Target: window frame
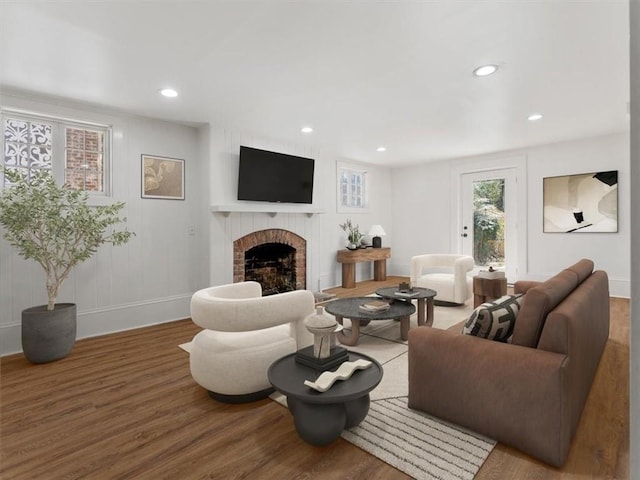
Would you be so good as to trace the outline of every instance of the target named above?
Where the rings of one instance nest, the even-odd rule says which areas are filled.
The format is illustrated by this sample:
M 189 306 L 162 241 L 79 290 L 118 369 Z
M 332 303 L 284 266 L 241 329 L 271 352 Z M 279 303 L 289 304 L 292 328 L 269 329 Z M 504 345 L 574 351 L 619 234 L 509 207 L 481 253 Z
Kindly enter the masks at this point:
M 2 132 L 0 136 L 0 147 L 3 158 L 1 163 L 4 167 L 5 143 L 5 120 L 12 119 L 30 122 L 40 122 L 50 124 L 52 128 L 51 151 L 51 171 L 57 183 L 62 184 L 66 182 L 66 129 L 71 128 L 101 132 L 104 136 L 103 145 L 102 178 L 102 191 L 84 190 L 89 196 L 89 200 L 96 200 L 99 204 L 101 199 L 107 199 L 112 197 L 111 169 L 112 161 L 112 149 L 113 129 L 111 125 L 104 124 L 33 112 L 4 108 L 0 108 L 0 122 L 2 126 Z M 0 189 L 5 188 L 4 175 L 0 172 Z
M 363 164 L 343 162 L 338 161 L 336 170 L 337 172 L 336 180 L 337 202 L 337 213 L 369 213 L 369 196 L 370 186 L 369 171 L 367 166 Z M 343 172 L 352 175 L 360 175 L 361 179 L 361 188 L 362 192 L 360 196 L 362 202 L 362 206 L 346 205 L 342 203 L 342 182 Z M 351 182 L 348 182 L 348 188 L 351 189 Z M 346 196 L 351 197 L 350 191 Z

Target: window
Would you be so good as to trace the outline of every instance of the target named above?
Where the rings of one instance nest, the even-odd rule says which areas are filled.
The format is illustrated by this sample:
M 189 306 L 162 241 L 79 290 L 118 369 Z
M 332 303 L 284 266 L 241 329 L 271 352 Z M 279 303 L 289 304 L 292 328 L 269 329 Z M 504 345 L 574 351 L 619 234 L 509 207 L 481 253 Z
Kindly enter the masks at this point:
M 52 169 L 52 126 L 49 124 L 22 120 L 14 118 L 4 118 L 3 124 L 4 136 L 4 167 L 25 172 L 30 175 L 37 169 Z
M 362 166 L 338 163 L 338 212 L 351 212 L 364 211 L 368 207 L 367 202 L 367 172 Z
M 104 192 L 103 171 L 105 132 L 91 129 L 65 127 L 65 182 L 74 188 L 94 192 Z
M 5 168 L 20 170 L 30 175 L 37 170 L 49 170 L 60 183 L 66 183 L 73 188 L 86 191 L 92 194 L 107 194 L 106 168 L 108 164 L 110 129 L 106 126 L 55 119 L 55 118 L 6 113 L 2 117 L 4 152 L 2 164 Z M 9 182 L 5 178 L 3 183 Z

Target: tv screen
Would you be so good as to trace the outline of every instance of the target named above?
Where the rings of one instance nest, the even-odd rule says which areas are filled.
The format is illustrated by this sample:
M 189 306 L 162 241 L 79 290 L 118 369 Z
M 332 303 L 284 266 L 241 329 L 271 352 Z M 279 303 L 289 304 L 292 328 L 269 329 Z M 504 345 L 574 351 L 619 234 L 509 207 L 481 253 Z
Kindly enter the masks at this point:
M 312 159 L 241 146 L 240 151 L 238 185 L 238 200 L 312 204 L 314 168 L 314 160 Z

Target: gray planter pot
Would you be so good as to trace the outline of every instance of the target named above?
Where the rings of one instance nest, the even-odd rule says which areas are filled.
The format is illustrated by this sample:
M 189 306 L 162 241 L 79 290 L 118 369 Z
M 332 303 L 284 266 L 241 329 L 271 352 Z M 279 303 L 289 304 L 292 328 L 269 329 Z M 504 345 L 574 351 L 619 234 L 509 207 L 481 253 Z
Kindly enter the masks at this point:
M 71 303 L 55 304 L 54 310 L 48 310 L 46 305 L 28 308 L 22 311 L 22 348 L 27 359 L 33 363 L 48 363 L 65 357 L 72 351 L 76 338 L 76 305 Z

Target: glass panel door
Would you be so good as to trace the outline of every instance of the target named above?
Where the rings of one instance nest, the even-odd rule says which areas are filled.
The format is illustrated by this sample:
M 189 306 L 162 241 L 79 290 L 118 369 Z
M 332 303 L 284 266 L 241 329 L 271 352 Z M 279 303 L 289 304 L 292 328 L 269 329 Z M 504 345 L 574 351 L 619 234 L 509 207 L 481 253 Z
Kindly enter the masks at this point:
M 477 265 L 502 269 L 505 267 L 505 223 L 504 200 L 504 178 L 498 178 L 487 180 L 472 181 L 473 203 L 473 255 Z
M 505 271 L 508 281 L 513 282 L 517 277 L 517 220 L 516 169 L 507 168 L 498 170 L 462 174 L 462 227 L 461 232 L 463 253 L 473 256 L 477 267 L 485 269 L 492 267 Z

